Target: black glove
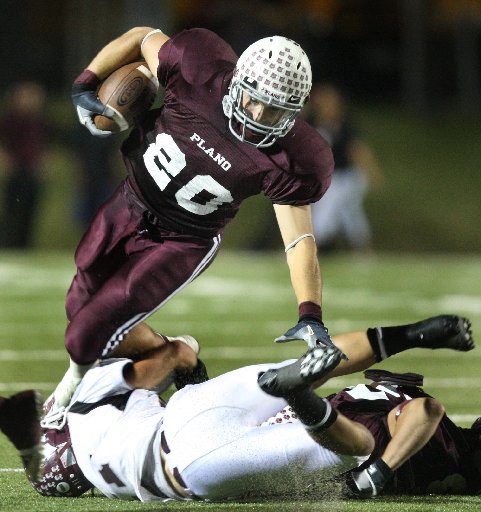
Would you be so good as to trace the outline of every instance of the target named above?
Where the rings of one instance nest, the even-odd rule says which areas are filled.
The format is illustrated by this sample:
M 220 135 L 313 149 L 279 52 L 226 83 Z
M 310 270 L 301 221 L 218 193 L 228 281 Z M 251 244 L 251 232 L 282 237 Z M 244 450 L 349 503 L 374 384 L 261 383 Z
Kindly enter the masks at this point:
M 297 340 L 304 340 L 310 348 L 318 347 L 323 345 L 328 346 L 335 346 L 326 328 L 321 320 L 313 317 L 300 317 L 298 324 L 285 332 L 285 334 L 275 339 L 275 343 L 282 343 Z M 347 356 L 342 353 L 342 358 L 348 360 Z
M 100 130 L 95 126 L 93 118 L 97 115 L 102 115 L 107 117 L 111 117 L 115 114 L 114 110 L 100 101 L 97 95 L 97 89 L 100 83 L 99 79 L 92 71 L 86 70 L 74 81 L 71 94 L 73 103 L 75 107 L 81 124 L 85 126 L 94 135 L 104 137 L 111 135 L 111 131 Z

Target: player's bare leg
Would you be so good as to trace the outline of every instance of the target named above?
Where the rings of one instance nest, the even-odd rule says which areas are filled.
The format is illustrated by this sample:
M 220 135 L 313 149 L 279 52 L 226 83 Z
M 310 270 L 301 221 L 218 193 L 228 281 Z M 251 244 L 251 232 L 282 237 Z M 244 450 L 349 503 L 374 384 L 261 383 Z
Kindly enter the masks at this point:
M 145 323 L 140 323 L 131 329 L 124 339 L 109 355 L 110 357 L 119 358 L 129 358 L 135 360 L 140 358 L 145 354 L 152 350 L 156 349 L 167 343 L 166 338 L 162 336 Z
M 196 339 L 189 335 L 166 336 L 155 331 L 145 323 L 141 323 L 131 330 L 123 342 L 110 355 L 110 357 L 126 357 L 136 361 L 150 357 L 153 352 L 170 343 L 181 342 L 189 347 L 198 355 L 200 351 L 199 345 Z M 176 367 L 154 388 L 160 395 L 173 383 L 178 390 L 189 384 L 195 384 L 203 382 L 209 379 L 205 364 L 197 357 L 197 363 L 193 368 L 189 367 Z
M 183 335 L 170 337 L 157 333 L 144 322 L 134 327 L 126 336 L 122 343 L 107 357 L 125 357 L 137 360 L 150 356 L 152 352 L 171 342 L 178 341 L 183 343 L 192 349 L 196 355 L 199 351 L 199 344 L 191 335 Z M 44 416 L 41 423 L 44 428 L 54 428 L 59 429 L 63 427 L 66 416 L 66 409 L 76 389 L 86 372 L 96 364 L 80 365 L 70 359 L 70 367 L 54 391 L 47 399 L 44 404 Z M 189 383 L 201 382 L 208 379 L 207 372 L 203 363 L 200 360 L 198 366 L 192 370 L 181 370 L 178 375 L 173 371 L 169 379 L 163 380 L 163 386 L 156 391 L 160 393 L 164 391 L 174 382 L 179 389 Z
M 141 359 L 147 355 L 152 350 L 159 348 L 167 343 L 174 341 L 181 341 L 192 348 L 197 355 L 200 349 L 196 339 L 189 335 L 166 336 L 155 331 L 145 323 L 140 323 L 133 328 L 127 335 L 120 345 L 118 345 L 115 350 L 110 353 L 107 357 L 121 358 L 123 357 L 135 360 Z
M 404 404 L 404 407 L 398 406 L 389 413 L 388 418 L 388 426 L 392 439 L 387 446 L 381 458 L 389 465 L 392 470 L 396 470 L 423 447 L 430 440 L 437 428 L 445 412 L 444 407 L 438 400 L 428 397 L 416 398 Z
M 182 342 L 193 350 L 198 355 L 200 348 L 196 339 L 189 335 L 168 336 L 158 333 L 145 323 L 141 323 L 132 329 L 121 344 L 108 356 L 111 357 L 124 357 L 132 359 L 136 361 L 150 357 L 152 352 L 172 342 Z M 160 395 L 169 388 L 172 383 L 178 390 L 189 384 L 194 384 L 204 382 L 209 378 L 205 364 L 198 358 L 197 363 L 193 368 L 184 368 L 180 367 L 173 370 L 155 387 L 155 391 Z
M 351 420 L 338 411 L 335 421 L 328 428 L 307 429 L 311 437 L 318 443 L 324 447 L 333 451 L 344 455 L 367 456 L 374 450 L 375 444 L 374 439 L 368 429 L 360 423 Z
M 314 393 L 311 384 L 317 382 L 338 365 L 342 357 L 342 353 L 334 347 L 323 346 L 309 349 L 303 356 L 293 363 L 282 367 L 268 370 L 260 374 L 258 378 L 258 383 L 262 390 L 271 395 L 284 398 L 302 423 L 311 437 L 317 442 L 321 443 L 324 447 L 345 455 L 368 455 L 374 449 L 374 440 L 368 429 L 359 423 L 350 420 L 332 408 L 329 402 Z
M 135 388 L 152 389 L 160 384 L 167 379 L 175 370 L 185 371 L 192 370 L 197 365 L 197 354 L 190 346 L 180 340 L 176 340 L 165 344 L 155 349 L 151 350 L 148 356 L 135 362 L 131 365 L 126 367 L 125 376 L 126 381 Z
M 370 328 L 365 331 L 357 331 L 333 336 L 333 342 L 349 359 L 340 361 L 339 365 L 330 372 L 327 377 L 315 384 L 320 385 L 328 378 L 344 375 L 364 370 L 378 362 L 410 348 L 425 348 L 434 349 L 447 348 L 459 351 L 468 351 L 473 349 L 475 345 L 472 337 L 471 324 L 468 319 L 453 315 L 441 315 L 410 324 L 394 326 Z
M 359 498 L 372 498 L 377 496 L 393 476 L 395 470 L 402 466 L 406 461 L 424 447 L 433 436 L 445 412 L 443 405 L 434 398 L 422 397 L 404 403 L 396 407 L 387 416 L 389 431 L 392 437 L 381 457 L 367 468 L 360 472 L 353 472 L 348 478 L 348 485 L 352 496 Z

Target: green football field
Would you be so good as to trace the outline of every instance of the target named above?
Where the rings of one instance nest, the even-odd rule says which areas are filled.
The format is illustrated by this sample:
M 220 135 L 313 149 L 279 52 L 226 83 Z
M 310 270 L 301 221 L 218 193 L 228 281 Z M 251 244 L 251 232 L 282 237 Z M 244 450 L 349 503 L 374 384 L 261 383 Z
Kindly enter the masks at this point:
M 208 366 L 211 376 L 250 363 L 276 361 L 299 356 L 306 346 L 300 342 L 277 346 L 272 341 L 295 322 L 297 310 L 282 253 L 270 254 L 221 252 L 216 263 L 197 280 L 151 318 L 151 326 L 167 334 L 193 334 L 202 344 L 201 356 Z M 362 257 L 342 256 L 323 257 L 321 262 L 324 276 L 324 318 L 332 334 L 372 326 L 406 323 L 442 313 L 457 313 L 472 319 L 475 340 L 481 340 L 481 256 L 411 256 L 375 255 Z M 46 396 L 65 372 L 68 358 L 63 347 L 64 313 L 64 297 L 74 269 L 71 253 L 0 253 L 0 394 L 8 395 L 27 388 L 36 388 Z M 300 501 L 264 502 L 260 496 L 250 503 L 208 504 L 189 503 L 151 504 L 109 500 L 97 494 L 75 499 L 42 498 L 32 490 L 20 468 L 20 461 L 3 434 L 0 438 L 0 511 L 105 511 L 164 510 L 249 511 L 404 511 L 481 511 L 481 497 L 433 496 L 416 498 L 392 497 L 366 502 L 340 501 L 329 487 L 323 500 L 314 501 L 307 496 Z M 481 351 L 479 347 L 466 354 L 415 349 L 376 366 L 395 371 L 414 371 L 425 375 L 425 389 L 443 402 L 449 415 L 460 425 L 470 425 L 481 412 L 481 374 L 480 369 Z M 361 374 L 331 380 L 326 387 L 326 393 L 363 380 Z

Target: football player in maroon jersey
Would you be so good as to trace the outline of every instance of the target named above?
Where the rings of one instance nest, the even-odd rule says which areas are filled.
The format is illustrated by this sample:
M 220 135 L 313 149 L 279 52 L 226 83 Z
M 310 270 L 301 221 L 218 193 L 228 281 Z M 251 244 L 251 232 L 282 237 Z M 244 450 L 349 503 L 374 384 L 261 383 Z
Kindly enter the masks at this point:
M 99 101 L 96 91 L 101 80 L 124 64 L 143 58 L 165 91 L 162 108 L 151 110 L 123 142 L 122 152 L 128 176 L 111 198 L 102 206 L 78 246 L 75 259 L 77 270 L 66 299 L 66 310 L 69 323 L 64 338 L 71 361 L 70 368 L 46 404 L 46 411 L 56 411 L 66 405 L 82 376 L 98 358 L 107 356 L 128 337 L 137 338 L 144 334 L 143 322 L 210 265 L 217 253 L 225 225 L 236 215 L 242 200 L 262 192 L 272 201 L 285 247 L 291 279 L 298 305 L 298 323 L 275 341 L 280 342 L 303 338 L 310 346 L 332 343 L 321 313 L 321 277 L 311 222 L 310 203 L 320 199 L 329 186 L 333 165 L 332 153 L 326 141 L 298 115 L 309 96 L 312 78 L 308 57 L 296 42 L 280 36 L 267 37 L 252 44 L 238 57 L 224 40 L 206 29 L 185 30 L 170 38 L 160 30 L 137 26 L 104 47 L 74 82 L 72 96 L 80 121 L 96 136 L 110 135 L 96 128 L 93 119 L 99 113 L 112 118 L 113 110 Z
M 456 425 L 445 413 L 444 405 L 422 389 L 423 376 L 415 373 L 397 374 L 381 370 L 366 370 L 363 375 L 372 382 L 354 386 L 327 397 L 332 407 L 345 416 L 366 426 L 375 439 L 375 449 L 359 467 L 345 476 L 346 495 L 358 498 L 372 498 L 381 494 L 478 494 L 481 487 L 481 418 L 477 419 L 469 429 Z

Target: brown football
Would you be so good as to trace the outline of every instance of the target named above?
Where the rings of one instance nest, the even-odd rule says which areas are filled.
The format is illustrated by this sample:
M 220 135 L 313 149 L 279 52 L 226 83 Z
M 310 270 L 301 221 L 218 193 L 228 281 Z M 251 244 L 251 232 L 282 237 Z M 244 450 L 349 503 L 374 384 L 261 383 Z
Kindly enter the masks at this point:
M 122 66 L 102 81 L 98 91 L 98 96 L 101 101 L 115 110 L 114 118 L 110 119 L 104 116 L 98 115 L 94 117 L 95 124 L 98 129 L 117 133 L 129 129 L 138 119 L 150 109 L 155 100 L 158 88 L 157 78 L 151 72 L 145 62 L 139 61 Z

